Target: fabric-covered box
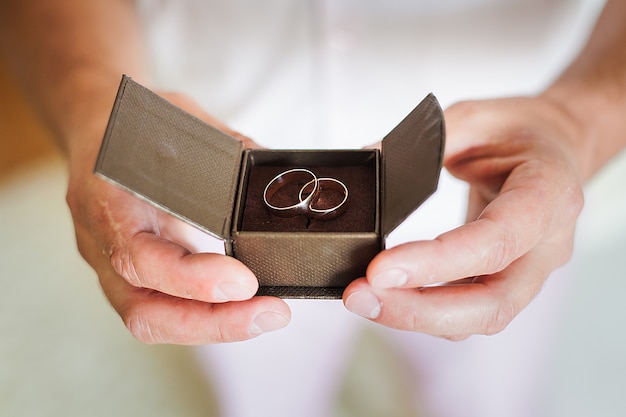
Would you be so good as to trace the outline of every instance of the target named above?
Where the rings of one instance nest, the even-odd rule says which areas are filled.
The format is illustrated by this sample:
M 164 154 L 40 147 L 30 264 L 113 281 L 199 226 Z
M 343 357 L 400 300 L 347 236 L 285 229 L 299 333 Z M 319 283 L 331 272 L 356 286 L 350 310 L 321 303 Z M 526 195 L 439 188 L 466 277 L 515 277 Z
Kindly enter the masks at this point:
M 386 236 L 429 197 L 436 190 L 442 163 L 445 131 L 442 110 L 434 96 L 429 95 L 383 139 L 381 149 L 345 150 L 245 150 L 241 142 L 187 113 L 124 75 L 120 85 L 95 168 L 96 174 L 214 236 L 224 240 L 226 254 L 239 259 L 255 273 L 260 283 L 259 294 L 293 298 L 340 298 L 343 290 L 351 281 L 364 275 L 369 261 L 384 248 Z M 306 214 L 286 218 L 269 209 L 267 205 L 282 207 L 297 204 L 312 191 L 312 183 L 301 193 L 306 183 L 305 178 L 281 186 L 279 191 L 269 196 L 268 186 L 279 174 L 292 169 L 308 170 L 317 177 L 318 190 L 309 207 L 327 208 L 319 202 L 331 196 L 341 204 L 344 193 L 347 198 L 338 217 L 327 220 Z M 333 178 L 344 184 L 346 189 L 326 186 L 322 178 Z

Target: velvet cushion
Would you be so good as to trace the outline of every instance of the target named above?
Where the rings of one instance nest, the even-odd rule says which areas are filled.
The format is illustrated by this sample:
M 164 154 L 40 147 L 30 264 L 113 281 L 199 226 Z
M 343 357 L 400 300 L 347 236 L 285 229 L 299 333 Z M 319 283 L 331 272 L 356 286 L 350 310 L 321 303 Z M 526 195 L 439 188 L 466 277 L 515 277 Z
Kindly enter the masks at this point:
M 308 166 L 289 166 L 257 165 L 253 164 L 250 168 L 243 212 L 242 231 L 301 232 L 371 232 L 375 231 L 376 209 L 376 176 L 374 163 L 342 166 L 326 166 L 322 165 Z M 263 192 L 267 184 L 277 175 L 290 168 L 305 168 L 311 170 L 318 178 L 331 177 L 341 181 L 345 184 L 348 190 L 348 207 L 342 215 L 334 219 L 326 220 L 311 218 L 305 215 L 285 218 L 277 216 L 268 209 L 263 200 Z M 298 194 L 304 183 L 298 184 L 286 184 L 274 195 L 270 201 L 274 206 L 288 206 L 298 202 Z M 338 203 L 343 196 L 340 192 L 333 190 L 326 190 L 322 189 L 319 200 L 313 207 L 321 208 Z

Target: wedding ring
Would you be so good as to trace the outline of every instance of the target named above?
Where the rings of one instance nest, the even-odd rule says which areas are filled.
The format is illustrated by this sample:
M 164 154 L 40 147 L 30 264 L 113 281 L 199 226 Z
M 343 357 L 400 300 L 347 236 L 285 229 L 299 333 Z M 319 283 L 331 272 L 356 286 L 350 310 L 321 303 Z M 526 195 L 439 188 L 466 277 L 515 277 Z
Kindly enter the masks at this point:
M 305 198 L 304 194 L 311 185 L 313 186 L 312 193 L 317 188 L 319 193 L 318 197 L 308 205 L 309 216 L 321 220 L 330 220 L 338 217 L 344 213 L 347 207 L 348 195 L 348 190 L 344 183 L 334 178 L 318 178 L 316 184 L 314 184 L 315 180 L 310 181 L 301 188 L 299 194 L 299 200 L 303 202 L 308 199 L 310 195 Z M 341 192 L 343 194 L 343 198 L 339 204 L 329 208 L 315 208 L 314 205 L 321 200 L 324 190 L 333 190 Z
M 317 199 L 319 194 L 319 186 L 318 179 L 312 171 L 302 168 L 295 168 L 283 172 L 279 174 L 270 181 L 265 188 L 263 195 L 263 199 L 266 206 L 276 215 L 280 217 L 292 217 L 304 214 L 308 214 L 310 205 L 314 203 Z M 300 190 L 298 201 L 291 205 L 285 206 L 276 206 L 270 203 L 271 198 L 282 188 L 293 183 L 298 184 L 306 183 Z M 302 194 L 302 189 L 312 184 L 312 190 L 305 198 L 301 198 Z

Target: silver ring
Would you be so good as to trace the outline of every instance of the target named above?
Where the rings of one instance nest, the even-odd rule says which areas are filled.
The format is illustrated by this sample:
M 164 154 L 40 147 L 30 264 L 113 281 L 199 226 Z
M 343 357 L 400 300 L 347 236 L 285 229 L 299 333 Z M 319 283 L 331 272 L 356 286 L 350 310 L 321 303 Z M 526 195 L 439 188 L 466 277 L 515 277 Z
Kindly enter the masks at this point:
M 315 200 L 310 203 L 308 207 L 309 215 L 314 218 L 322 220 L 330 220 L 338 217 L 344 213 L 347 208 L 348 194 L 348 189 L 344 183 L 334 178 L 319 178 L 314 186 L 313 193 L 317 186 L 319 195 Z M 325 189 L 330 189 L 342 192 L 344 196 L 342 201 L 334 207 L 323 209 L 313 207 Z M 306 188 L 310 186 L 314 181 L 310 181 L 300 189 L 299 196 L 299 200 L 302 202 L 306 200 L 310 195 L 303 199 L 303 194 Z
M 276 215 L 280 217 L 292 217 L 309 213 L 309 206 L 317 200 L 319 192 L 318 178 L 312 171 L 302 168 L 295 168 L 283 172 L 274 177 L 266 186 L 263 195 L 263 199 L 266 206 Z M 269 201 L 280 189 L 289 184 L 306 181 L 305 187 L 313 183 L 313 188 L 310 194 L 305 198 L 299 198 L 298 202 L 292 205 L 281 207 L 273 205 Z M 301 196 L 302 192 L 298 195 Z

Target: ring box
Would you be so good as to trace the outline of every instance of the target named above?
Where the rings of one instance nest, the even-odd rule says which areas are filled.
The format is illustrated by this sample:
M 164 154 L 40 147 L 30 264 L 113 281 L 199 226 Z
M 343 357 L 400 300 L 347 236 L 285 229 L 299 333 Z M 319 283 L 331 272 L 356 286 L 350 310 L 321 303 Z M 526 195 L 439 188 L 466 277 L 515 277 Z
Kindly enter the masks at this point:
M 436 190 L 442 163 L 445 136 L 443 113 L 435 97 L 431 93 L 382 140 L 381 149 L 343 150 L 290 150 L 244 149 L 242 142 L 189 114 L 127 77 L 123 75 L 95 167 L 96 174 L 167 212 L 224 241 L 226 254 L 235 257 L 251 269 L 259 280 L 259 295 L 272 295 L 287 298 L 340 298 L 344 289 L 352 280 L 364 276 L 369 263 L 385 246 L 386 237 Z M 300 216 L 288 218 L 277 217 L 263 203 L 263 189 L 277 174 L 292 168 L 305 168 L 314 172 L 318 178 L 331 177 L 342 181 L 349 190 L 348 208 L 340 217 L 326 221 Z

